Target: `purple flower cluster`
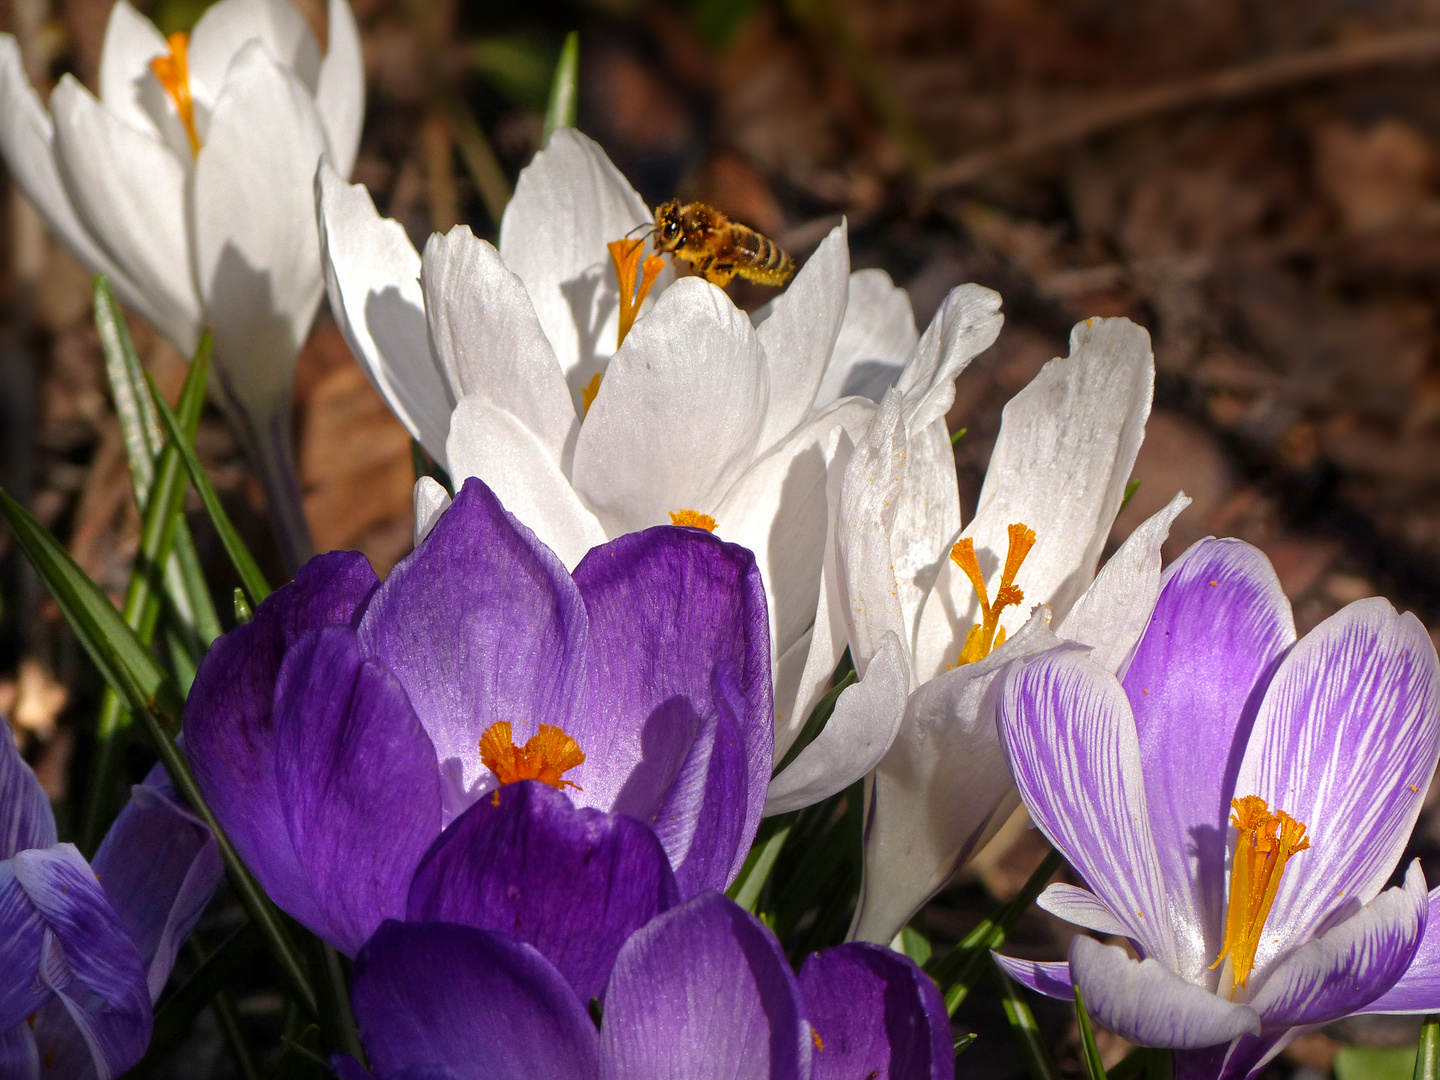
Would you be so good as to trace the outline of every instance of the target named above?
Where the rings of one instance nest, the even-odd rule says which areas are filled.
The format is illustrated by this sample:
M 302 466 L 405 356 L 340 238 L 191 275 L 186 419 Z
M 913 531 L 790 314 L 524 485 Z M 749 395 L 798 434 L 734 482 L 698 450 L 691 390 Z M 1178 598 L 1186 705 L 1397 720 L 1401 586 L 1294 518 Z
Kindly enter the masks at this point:
M 71 843 L 59 843 L 49 799 L 0 723 L 0 1077 L 22 1079 L 42 1076 L 109 1079 L 139 1062 L 150 1041 L 153 1003 L 160 995 L 179 951 L 218 885 L 222 872 L 216 841 L 202 823 L 181 806 L 173 790 L 158 774 L 136 788 L 90 864 Z
M 381 584 L 359 555 L 318 557 L 206 656 L 186 706 L 187 749 L 206 800 L 265 890 L 295 918 L 356 959 L 352 1001 L 373 1072 L 379 1077 L 816 1077 L 953 1077 L 954 1057 L 947 1014 L 935 984 L 905 957 L 870 945 L 848 945 L 811 957 L 797 978 L 769 929 L 718 892 L 737 876 L 756 833 L 774 758 L 766 597 L 751 553 L 695 528 L 658 527 L 595 547 L 572 573 L 473 478 L 416 551 Z M 358 1062 L 340 1060 L 342 1076 L 366 1076 Z

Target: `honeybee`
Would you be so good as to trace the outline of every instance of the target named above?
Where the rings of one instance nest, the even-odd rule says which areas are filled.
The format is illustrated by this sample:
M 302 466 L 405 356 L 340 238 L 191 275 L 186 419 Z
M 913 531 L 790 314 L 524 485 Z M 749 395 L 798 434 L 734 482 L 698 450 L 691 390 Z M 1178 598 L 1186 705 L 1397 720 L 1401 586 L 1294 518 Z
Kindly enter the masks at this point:
M 713 284 L 724 286 L 737 276 L 762 285 L 784 286 L 795 273 L 795 264 L 791 256 L 768 238 L 755 230 L 732 221 L 720 211 L 701 203 L 682 204 L 676 199 L 657 207 L 653 229 L 657 251 L 673 254 L 691 263 L 697 274 Z

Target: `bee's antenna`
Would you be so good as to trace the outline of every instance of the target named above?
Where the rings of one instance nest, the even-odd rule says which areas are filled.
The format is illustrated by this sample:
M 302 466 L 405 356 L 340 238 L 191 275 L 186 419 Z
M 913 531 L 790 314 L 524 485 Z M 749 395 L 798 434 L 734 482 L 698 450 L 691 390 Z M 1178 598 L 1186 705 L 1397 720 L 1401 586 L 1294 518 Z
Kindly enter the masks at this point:
M 626 233 L 624 238 L 628 238 L 643 230 L 648 230 L 645 235 L 648 236 L 655 231 L 653 222 L 646 221 L 636 226 Z

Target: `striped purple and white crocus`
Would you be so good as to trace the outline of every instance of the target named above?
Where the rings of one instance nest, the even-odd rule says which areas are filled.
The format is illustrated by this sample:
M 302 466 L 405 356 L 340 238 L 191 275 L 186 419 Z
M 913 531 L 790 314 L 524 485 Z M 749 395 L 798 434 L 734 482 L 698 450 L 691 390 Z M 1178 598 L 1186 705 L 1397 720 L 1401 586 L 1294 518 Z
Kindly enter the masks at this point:
M 1386 888 L 1413 828 L 1440 755 L 1440 664 L 1422 623 L 1377 598 L 1352 603 L 1297 642 L 1290 607 L 1265 556 L 1242 541 L 1209 539 L 1196 544 L 1170 568 L 1146 633 L 1117 678 L 1074 647 L 1059 648 L 1011 670 L 998 705 L 1001 736 L 1018 788 L 1034 820 L 1090 886 L 1051 885 L 1040 905 L 1072 923 L 1128 940 L 1139 957 L 1086 936 L 1074 938 L 1067 963 L 999 959 L 1010 974 L 1041 993 L 1068 998 L 1078 984 L 1095 1019 L 1137 1044 L 1175 1049 L 1176 1077 L 1252 1077 L 1299 1033 L 1360 1012 L 1415 1013 L 1440 1010 L 1440 932 L 1427 932 L 1429 896 L 1418 862 L 1410 864 L 1398 887 Z

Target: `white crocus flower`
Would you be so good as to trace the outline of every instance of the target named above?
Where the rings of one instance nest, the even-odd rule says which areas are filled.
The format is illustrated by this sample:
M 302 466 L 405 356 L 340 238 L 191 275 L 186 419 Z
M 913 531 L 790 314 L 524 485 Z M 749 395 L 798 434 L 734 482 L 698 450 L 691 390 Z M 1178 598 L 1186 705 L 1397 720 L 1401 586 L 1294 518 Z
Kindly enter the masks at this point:
M 872 657 L 898 638 L 912 674 L 908 692 L 854 726 L 853 740 L 898 728 L 898 734 L 868 783 L 864 883 L 852 934 L 862 939 L 888 942 L 929 897 L 942 887 L 1014 805 L 1013 789 L 1000 747 L 989 690 L 1007 662 L 1060 644 L 1049 622 L 1060 619 L 1059 638 L 1079 640 L 1119 664 L 1142 631 L 1159 585 L 1159 546 L 1186 500 L 1182 496 L 1136 532 L 1087 594 L 1142 439 L 1153 391 L 1154 369 L 1147 333 L 1125 319 L 1103 319 L 1077 325 L 1068 358 L 1053 360 L 1007 404 L 974 519 L 961 531 L 953 458 L 909 436 L 897 402 L 886 402 L 848 460 L 836 499 L 832 604 L 865 688 Z
M 658 524 L 697 524 L 756 552 L 768 595 L 776 685 L 776 760 L 787 751 L 825 689 L 846 644 L 822 610 L 821 568 L 828 538 L 827 459 L 870 421 L 876 403 L 861 394 L 895 384 L 915 431 L 931 429 L 949 453 L 943 425 L 956 373 L 999 333 L 998 295 L 973 285 L 955 289 L 923 338 L 917 335 L 908 298 L 881 271 L 850 272 L 845 226 L 835 228 L 783 293 L 752 321 L 718 287 L 661 270 L 620 348 L 621 292 L 607 245 L 650 224 L 653 214 L 594 142 L 563 128 L 524 171 L 502 221 L 498 250 L 462 226 L 430 239 L 421 257 L 396 222 L 380 218 L 365 190 L 322 168 L 316 189 L 331 306 L 354 351 L 402 421 L 457 482 L 476 475 L 570 567 L 605 539 Z M 416 491 L 417 532 L 423 534 L 448 502 L 439 486 L 425 479 Z M 889 659 L 898 694 L 910 680 L 898 648 Z M 860 702 L 852 687 L 836 706 L 841 719 Z M 831 794 L 810 784 L 807 798 Z
M 189 356 L 206 326 L 213 330 L 219 395 L 239 427 L 266 482 L 283 547 L 293 559 L 310 549 L 290 461 L 288 418 L 295 362 L 323 290 L 311 184 L 321 156 L 347 175 L 355 158 L 363 113 L 364 77 L 357 27 L 346 0 L 328 0 L 329 41 L 324 56 L 303 17 L 287 0 L 222 0 L 203 13 L 192 34 L 165 37 L 125 0 L 111 10 L 101 57 L 98 98 L 68 74 L 56 85 L 47 111 L 26 79 L 15 38 L 0 34 L 0 148 L 13 175 L 55 234 L 88 270 L 107 275 L 119 297 Z

